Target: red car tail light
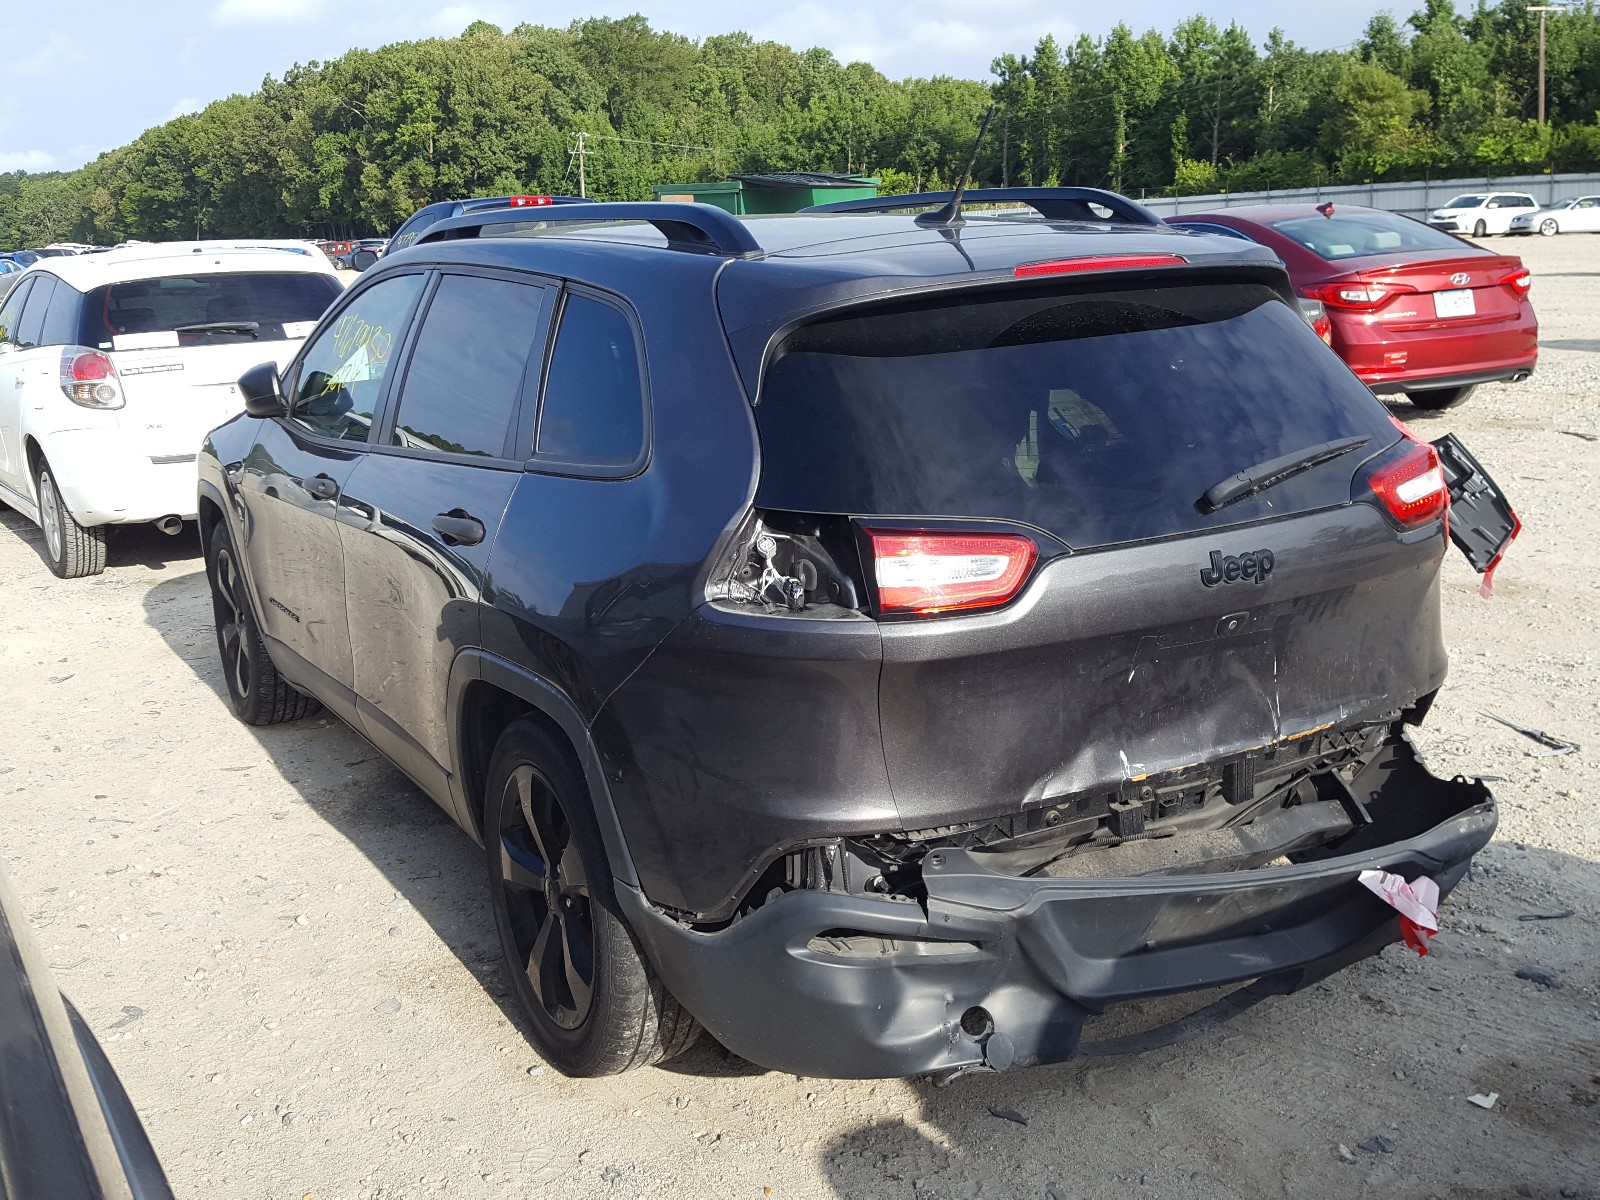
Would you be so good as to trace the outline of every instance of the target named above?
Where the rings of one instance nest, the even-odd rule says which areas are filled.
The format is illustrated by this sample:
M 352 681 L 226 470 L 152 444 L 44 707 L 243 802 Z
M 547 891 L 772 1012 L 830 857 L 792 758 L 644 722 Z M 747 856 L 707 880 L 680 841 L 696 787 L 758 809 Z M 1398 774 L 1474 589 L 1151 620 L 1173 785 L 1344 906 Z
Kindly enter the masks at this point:
M 1188 259 L 1175 254 L 1128 255 L 1099 255 L 1022 264 L 1015 268 L 1013 274 L 1017 277 L 1030 277 L 1098 270 L 1129 269 L 1187 264 Z
M 1375 311 L 1399 294 L 1415 293 L 1417 289 L 1409 285 L 1390 282 L 1336 282 L 1310 286 L 1305 289 L 1306 295 L 1332 307 L 1352 310 Z
M 880 611 L 887 613 L 930 613 L 992 607 L 1009 601 L 1020 591 L 1038 555 L 1034 541 L 1016 534 L 916 533 L 867 529 L 872 545 Z
M 121 409 L 125 402 L 116 369 L 109 357 L 101 351 L 77 347 L 67 347 L 62 350 L 59 366 L 59 381 L 64 394 L 74 403 L 86 408 L 108 410 Z
M 1500 279 L 1498 283 L 1508 287 L 1520 298 L 1526 298 L 1531 291 L 1532 281 L 1531 273 L 1525 268 L 1520 268 Z
M 1369 484 L 1388 512 L 1403 526 L 1414 527 L 1443 516 L 1447 512 L 1449 499 L 1448 488 L 1437 452 L 1432 445 L 1418 441 L 1406 431 L 1411 447 L 1399 460 L 1378 470 L 1370 477 Z

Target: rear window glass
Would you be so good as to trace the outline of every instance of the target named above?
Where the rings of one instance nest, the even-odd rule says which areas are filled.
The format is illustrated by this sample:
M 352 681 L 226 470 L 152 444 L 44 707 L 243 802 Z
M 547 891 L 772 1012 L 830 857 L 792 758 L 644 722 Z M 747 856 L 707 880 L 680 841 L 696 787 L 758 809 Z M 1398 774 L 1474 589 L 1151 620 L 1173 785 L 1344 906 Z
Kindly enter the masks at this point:
M 1396 214 L 1377 211 L 1343 214 L 1336 211 L 1332 217 L 1313 215 L 1269 222 L 1270 227 L 1326 260 L 1357 258 L 1399 251 L 1464 250 L 1461 240 L 1432 227 Z
M 342 289 L 329 275 L 312 272 L 243 272 L 164 277 L 113 284 L 91 291 L 86 302 L 82 345 L 125 349 L 127 341 L 174 333 L 175 338 L 158 339 L 157 345 L 199 345 L 304 338 Z
M 1356 464 L 1398 437 L 1386 411 L 1277 293 L 1258 285 L 1230 284 L 1154 291 L 1018 296 L 898 308 L 815 323 L 792 335 L 765 376 L 757 409 L 763 464 L 757 502 L 778 509 L 863 515 L 999 518 L 1035 524 L 1076 548 L 1155 538 L 1345 503 Z M 1196 506 L 1206 491 L 1237 471 L 1325 441 L 1366 435 L 1371 448 L 1325 463 L 1208 516 Z

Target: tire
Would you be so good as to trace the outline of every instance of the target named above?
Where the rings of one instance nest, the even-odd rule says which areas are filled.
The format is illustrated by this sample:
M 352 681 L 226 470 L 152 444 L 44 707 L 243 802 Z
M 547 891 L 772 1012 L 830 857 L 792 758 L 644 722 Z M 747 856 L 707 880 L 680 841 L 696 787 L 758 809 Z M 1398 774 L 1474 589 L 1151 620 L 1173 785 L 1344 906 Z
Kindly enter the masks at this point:
M 302 718 L 319 711 L 320 703 L 293 687 L 278 673 L 266 649 L 247 596 L 238 557 L 225 521 L 219 521 L 212 531 L 206 550 L 207 575 L 211 588 L 219 654 L 233 714 L 247 725 L 268 726 Z
M 1559 225 L 1555 218 L 1547 218 L 1540 223 L 1538 231 L 1542 235 L 1547 237 L 1556 235 L 1559 231 Z
M 1485 237 L 1487 230 L 1485 221 L 1480 220 L 1475 223 L 1472 236 L 1480 238 Z
M 566 747 L 551 733 L 530 721 L 518 720 L 507 728 L 495 746 L 487 773 L 484 833 L 490 899 L 510 981 L 529 1024 L 531 1044 L 547 1063 L 572 1078 L 611 1075 L 664 1060 L 686 1051 L 698 1037 L 699 1026 L 671 995 L 648 963 L 617 905 L 610 872 L 583 776 Z
M 1457 406 L 1470 396 L 1475 389 L 1475 384 L 1459 387 L 1410 392 L 1407 397 L 1411 404 L 1417 408 L 1432 411 L 1439 411 Z
M 35 478 L 35 491 L 38 501 L 40 524 L 44 539 L 46 561 L 55 575 L 64 579 L 88 577 L 102 573 L 106 564 L 108 530 L 106 526 L 86 527 L 79 524 L 66 507 L 56 486 L 49 464 L 41 460 Z

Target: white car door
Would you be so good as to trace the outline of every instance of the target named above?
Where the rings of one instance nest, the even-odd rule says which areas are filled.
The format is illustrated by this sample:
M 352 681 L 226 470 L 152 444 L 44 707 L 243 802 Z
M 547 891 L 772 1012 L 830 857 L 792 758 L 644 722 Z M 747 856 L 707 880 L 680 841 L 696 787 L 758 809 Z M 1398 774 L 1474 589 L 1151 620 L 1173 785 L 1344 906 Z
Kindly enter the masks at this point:
M 1563 231 L 1581 232 L 1600 232 L 1600 196 L 1588 196 L 1579 199 L 1566 213 L 1561 214 Z
M 23 456 L 20 427 L 22 407 L 21 400 L 29 358 L 18 349 L 18 333 L 23 305 L 35 282 L 35 278 L 24 278 L 9 293 L 0 309 L 0 485 L 26 496 L 25 463 L 19 464 Z

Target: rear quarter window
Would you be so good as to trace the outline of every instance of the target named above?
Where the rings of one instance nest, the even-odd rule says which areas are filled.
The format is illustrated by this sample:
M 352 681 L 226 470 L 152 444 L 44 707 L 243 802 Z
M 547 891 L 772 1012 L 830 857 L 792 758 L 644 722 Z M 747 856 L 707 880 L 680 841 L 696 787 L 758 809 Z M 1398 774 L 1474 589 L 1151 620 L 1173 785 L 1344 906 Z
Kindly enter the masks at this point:
M 1017 294 L 914 304 L 820 321 L 790 336 L 765 374 L 756 409 L 763 456 L 757 503 L 774 509 L 867 516 L 998 518 L 1032 524 L 1079 548 L 1164 537 L 1347 503 L 1361 452 L 1326 463 L 1216 513 L 1201 513 L 1198 501 L 1213 485 L 1250 466 L 1330 440 L 1367 435 L 1373 453 L 1398 438 L 1385 409 L 1274 291 L 1259 285 L 1223 284 L 1134 291 Z

